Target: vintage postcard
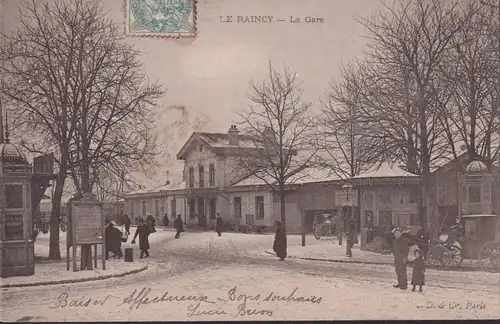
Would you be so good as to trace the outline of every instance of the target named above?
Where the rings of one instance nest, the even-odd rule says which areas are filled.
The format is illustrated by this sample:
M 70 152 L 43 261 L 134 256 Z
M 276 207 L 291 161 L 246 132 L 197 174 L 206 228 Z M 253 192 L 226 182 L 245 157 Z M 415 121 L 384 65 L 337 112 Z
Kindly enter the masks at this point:
M 417 320 L 499 320 L 500 303 L 500 0 L 0 0 L 0 320 L 7 322 L 266 321 Z

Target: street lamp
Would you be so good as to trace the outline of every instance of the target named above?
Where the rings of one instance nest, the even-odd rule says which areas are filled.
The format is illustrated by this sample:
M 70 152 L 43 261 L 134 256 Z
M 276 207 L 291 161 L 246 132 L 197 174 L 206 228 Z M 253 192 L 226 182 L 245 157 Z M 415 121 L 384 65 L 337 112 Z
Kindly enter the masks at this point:
M 351 251 L 353 244 L 354 239 L 353 234 L 352 205 L 353 207 L 352 196 L 351 198 L 352 193 L 353 185 L 349 182 L 341 186 L 346 195 L 345 208 L 347 212 L 344 215 L 344 230 L 346 234 L 346 242 L 347 240 L 346 249 L 346 257 L 352 257 L 352 251 Z

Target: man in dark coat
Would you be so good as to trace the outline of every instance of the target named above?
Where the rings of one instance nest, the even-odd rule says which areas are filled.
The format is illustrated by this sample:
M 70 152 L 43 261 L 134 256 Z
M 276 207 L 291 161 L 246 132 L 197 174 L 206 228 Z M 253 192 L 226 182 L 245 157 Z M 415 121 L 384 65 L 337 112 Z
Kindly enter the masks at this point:
M 346 256 L 348 257 L 352 257 L 352 248 L 355 243 L 357 236 L 357 234 L 355 228 L 355 224 L 352 218 L 351 217 L 347 217 L 346 219 L 345 217 L 345 223 L 344 227 L 346 236 Z
M 140 219 L 138 220 L 139 225 L 136 230 L 133 240 L 130 242 L 135 245 L 135 240 L 138 235 L 139 237 L 139 246 L 140 252 L 141 250 L 140 256 L 141 260 L 144 256 L 149 258 L 149 254 L 148 250 L 150 249 L 149 239 L 148 238 L 150 234 L 150 229 L 147 224 L 145 224 L 144 220 Z
M 399 288 L 403 290 L 407 289 L 407 268 L 409 248 L 407 235 L 403 234 L 400 229 L 396 228 L 393 232 L 394 232 L 394 246 L 393 250 L 395 262 L 395 269 L 397 276 L 398 284 L 393 286 L 396 288 Z
M 175 239 L 176 238 L 177 240 L 180 236 L 180 234 L 183 230 L 183 224 L 180 213 L 175 220 L 174 223 L 174 224 L 176 231 Z
M 166 229 L 167 226 L 168 228 L 169 222 L 169 220 L 167 214 L 166 212 L 163 218 L 163 223 Z
M 123 255 L 121 249 L 121 240 L 122 232 L 115 227 L 113 225 L 107 218 L 105 221 L 106 226 L 105 230 L 106 250 L 105 257 L 107 261 L 109 258 L 109 252 L 111 252 L 120 259 Z
M 131 221 L 129 217 L 127 216 L 129 215 L 124 215 L 124 220 L 125 234 L 130 235 L 130 231 Z
M 207 231 L 207 221 L 206 216 L 200 216 L 200 223 L 204 230 L 205 231 Z
M 216 222 L 216 231 L 219 237 L 220 236 L 221 236 L 222 229 L 222 225 L 223 221 L 221 217 L 220 213 L 217 213 Z
M 287 243 L 286 238 L 286 234 L 282 226 L 281 222 L 275 220 L 276 232 L 274 240 L 273 249 L 276 253 L 276 254 L 280 261 L 282 261 L 287 257 L 286 248 Z

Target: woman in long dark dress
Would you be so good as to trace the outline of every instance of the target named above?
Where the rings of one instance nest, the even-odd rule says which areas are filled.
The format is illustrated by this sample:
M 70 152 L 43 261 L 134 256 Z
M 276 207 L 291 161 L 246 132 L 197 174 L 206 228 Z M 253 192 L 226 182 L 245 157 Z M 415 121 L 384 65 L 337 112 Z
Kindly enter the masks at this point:
M 422 292 L 422 287 L 425 283 L 425 272 L 426 268 L 424 259 L 422 254 L 420 250 L 416 250 L 414 253 L 415 257 L 415 260 L 411 263 L 413 263 L 413 268 L 411 285 L 413 285 L 413 287 L 412 291 L 415 291 L 415 287 L 419 285 L 419 292 Z
M 141 260 L 145 255 L 145 257 L 149 257 L 149 253 L 148 251 L 150 248 L 148 237 L 151 232 L 147 224 L 146 225 L 143 219 L 139 219 L 138 224 L 139 222 L 139 225 L 136 230 L 134 237 L 131 243 L 135 245 L 135 240 L 138 235 L 139 237 L 139 246 L 140 252 L 141 250 L 140 256 Z
M 277 221 L 275 221 L 276 229 L 276 233 L 275 235 L 273 249 L 276 253 L 276 254 L 280 261 L 283 261 L 286 257 L 287 256 L 286 249 L 286 235 L 282 227 L 282 226 L 281 222 Z

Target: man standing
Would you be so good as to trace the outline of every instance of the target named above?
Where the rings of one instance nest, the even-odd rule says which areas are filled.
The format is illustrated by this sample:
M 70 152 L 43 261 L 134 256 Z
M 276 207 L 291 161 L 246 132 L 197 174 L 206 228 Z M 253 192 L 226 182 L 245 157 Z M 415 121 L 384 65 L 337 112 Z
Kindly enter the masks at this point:
M 344 228 L 343 220 L 341 216 L 336 216 L 335 218 L 336 226 L 337 238 L 340 246 L 341 245 L 342 245 L 343 234 Z
M 129 217 L 127 216 L 129 215 L 124 215 L 125 219 L 124 220 L 125 234 L 130 235 L 130 231 L 131 221 Z
M 116 257 L 121 258 L 123 255 L 121 249 L 121 238 L 122 234 L 121 231 L 114 227 L 110 220 L 106 218 L 105 221 L 106 228 L 105 229 L 105 236 L 106 246 L 105 259 L 108 260 L 109 256 L 109 252 L 112 252 Z
M 183 230 L 183 224 L 180 213 L 175 220 L 174 222 L 174 226 L 176 230 L 176 234 L 175 237 L 177 240 L 180 236 L 180 234 Z
M 408 240 L 398 227 L 393 230 L 394 236 L 393 250 L 395 262 L 395 269 L 397 276 L 398 284 L 393 286 L 396 288 L 403 290 L 407 289 L 407 267 L 408 259 L 407 259 L 409 251 Z
M 216 223 L 216 231 L 219 237 L 220 235 L 221 237 L 222 226 L 222 222 L 223 222 L 221 217 L 219 212 L 218 214 L 217 212 Z

